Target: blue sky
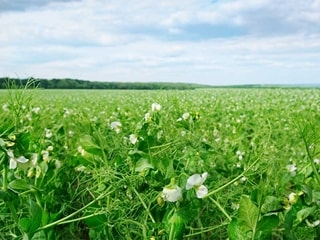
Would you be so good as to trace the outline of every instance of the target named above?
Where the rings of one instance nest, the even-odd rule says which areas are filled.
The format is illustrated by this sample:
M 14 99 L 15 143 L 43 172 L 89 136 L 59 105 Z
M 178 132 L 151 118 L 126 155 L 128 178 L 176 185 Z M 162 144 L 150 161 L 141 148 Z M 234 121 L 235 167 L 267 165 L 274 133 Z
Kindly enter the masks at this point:
M 140 81 L 190 82 L 217 85 L 242 84 L 273 84 L 320 83 L 320 0 L 283 0 L 281 2 L 274 0 L 159 0 L 54 0 L 0 0 L 0 76 L 14 77 L 57 78 L 74 78 L 98 81 Z

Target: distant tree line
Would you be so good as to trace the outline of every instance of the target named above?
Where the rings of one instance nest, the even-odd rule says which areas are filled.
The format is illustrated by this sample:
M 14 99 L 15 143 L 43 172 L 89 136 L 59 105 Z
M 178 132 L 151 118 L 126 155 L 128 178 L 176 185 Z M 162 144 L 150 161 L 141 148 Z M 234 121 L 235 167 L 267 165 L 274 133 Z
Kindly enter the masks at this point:
M 66 78 L 64 79 L 23 79 L 2 77 L 0 80 L 0 89 L 10 88 L 14 86 L 19 88 L 26 86 L 26 84 L 32 80 L 32 84 L 28 87 L 48 89 L 133 89 L 152 90 L 163 89 L 165 90 L 174 89 L 180 90 L 191 89 L 209 87 L 209 86 L 197 84 L 180 83 L 158 82 L 102 82 L 82 80 Z

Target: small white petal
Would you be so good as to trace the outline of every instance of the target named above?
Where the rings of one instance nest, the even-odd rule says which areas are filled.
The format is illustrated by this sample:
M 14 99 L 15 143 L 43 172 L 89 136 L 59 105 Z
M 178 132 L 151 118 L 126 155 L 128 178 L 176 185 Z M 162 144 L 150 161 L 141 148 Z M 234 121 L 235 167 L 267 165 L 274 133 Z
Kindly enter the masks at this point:
M 120 122 L 116 121 L 112 122 L 110 125 L 111 129 L 116 129 L 121 127 L 122 125 Z
M 196 194 L 198 198 L 202 198 L 206 196 L 208 194 L 208 190 L 206 186 L 202 185 L 196 190 Z
M 157 103 L 153 103 L 151 106 L 151 110 L 154 111 L 160 111 L 161 109 L 161 105 Z
M 17 158 L 16 161 L 20 163 L 26 163 L 30 160 L 24 157 L 25 156 L 21 156 Z
M 175 202 L 182 198 L 182 191 L 180 187 L 176 186 L 172 187 L 174 188 L 164 187 L 162 193 L 162 198 L 166 201 L 171 202 Z
M 200 174 L 195 174 L 191 176 L 187 179 L 186 188 L 188 190 L 194 187 L 195 186 L 197 186 L 201 185 L 202 178 L 201 178 Z
M 189 177 L 187 181 L 186 188 L 188 190 L 196 186 L 197 187 L 201 186 L 203 184 L 207 177 L 207 173 L 205 171 L 202 175 L 198 174 L 195 174 Z
M 296 199 L 296 193 L 292 192 L 291 192 L 288 197 L 288 199 L 291 204 L 295 203 Z
M 14 155 L 12 150 L 10 148 L 8 151 L 7 149 L 7 154 L 10 158 L 14 158 Z
M 14 160 L 16 159 L 10 158 L 9 167 L 9 169 L 16 169 L 17 167 L 17 162 Z
M 136 135 L 134 134 L 130 134 L 129 139 L 131 144 L 135 145 L 137 143 L 137 139 L 138 140 Z
M 183 120 L 187 120 L 189 118 L 190 114 L 187 112 L 185 112 L 185 114 L 184 112 L 182 116 Z

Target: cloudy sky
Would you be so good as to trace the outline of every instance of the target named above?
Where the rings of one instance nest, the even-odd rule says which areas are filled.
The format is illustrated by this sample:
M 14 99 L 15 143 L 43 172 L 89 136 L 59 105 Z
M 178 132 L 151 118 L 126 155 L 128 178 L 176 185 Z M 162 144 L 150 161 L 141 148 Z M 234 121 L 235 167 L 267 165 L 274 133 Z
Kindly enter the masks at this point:
M 320 83 L 320 0 L 182 0 L 33 0 L 0 0 L 0 77 L 71 78 L 99 81 L 152 81 L 193 82 L 216 85 L 264 83 Z

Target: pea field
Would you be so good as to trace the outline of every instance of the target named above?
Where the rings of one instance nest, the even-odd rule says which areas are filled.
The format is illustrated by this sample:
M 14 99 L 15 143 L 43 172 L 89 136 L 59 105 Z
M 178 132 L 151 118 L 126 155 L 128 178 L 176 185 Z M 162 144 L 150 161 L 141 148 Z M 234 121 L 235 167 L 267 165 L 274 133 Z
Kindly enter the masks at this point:
M 320 89 L 260 88 L 222 88 L 187 90 L 50 90 L 25 88 L 0 90 L 0 239 L 42 240 L 47 239 L 146 239 L 150 240 L 179 239 L 227 239 L 231 240 L 262 239 L 320 239 Z

